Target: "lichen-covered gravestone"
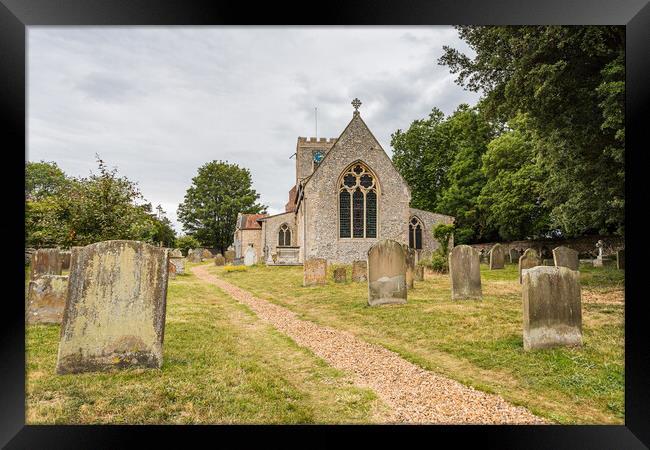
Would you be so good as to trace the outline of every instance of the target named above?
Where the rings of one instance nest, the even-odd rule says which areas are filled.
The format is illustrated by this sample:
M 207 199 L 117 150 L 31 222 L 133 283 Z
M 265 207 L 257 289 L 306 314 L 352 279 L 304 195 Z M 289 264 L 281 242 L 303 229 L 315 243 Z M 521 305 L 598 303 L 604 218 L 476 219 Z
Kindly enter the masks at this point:
M 244 265 L 246 266 L 250 266 L 255 264 L 256 262 L 256 253 L 253 247 L 249 246 L 246 251 L 245 255 L 244 256 Z
M 522 270 L 528 269 L 537 266 L 541 266 L 542 261 L 535 249 L 529 248 L 524 251 L 523 255 L 519 259 L 519 263 L 518 267 L 519 273 L 519 282 L 522 283 Z
M 202 262 L 202 249 L 190 249 L 187 256 L 189 261 L 194 263 L 198 263 Z
M 424 279 L 424 266 L 422 265 L 416 265 L 415 268 L 414 277 L 415 281 L 423 281 Z
M 572 270 L 579 270 L 579 255 L 577 251 L 564 246 L 560 246 L 553 249 L 553 261 L 555 266 L 560 267 L 566 267 Z
M 406 279 L 407 289 L 414 289 L 414 280 L 415 264 L 416 254 L 415 250 L 405 245 L 404 248 L 406 264 Z
M 234 260 L 235 256 L 235 251 L 233 250 L 228 250 L 224 252 L 225 263 L 228 264 L 232 264 Z
M 521 255 L 521 253 L 516 249 L 510 249 L 509 252 L 510 263 L 513 264 L 519 263 L 518 262 L 519 258 Z
M 357 261 L 353 261 L 352 266 L 352 282 L 367 282 L 367 261 L 357 260 Z
M 69 270 L 70 266 L 70 262 L 71 252 L 69 251 L 61 251 L 60 253 L 62 268 L 62 270 Z
M 206 259 L 210 259 L 214 257 L 214 256 L 211 252 L 211 251 L 207 249 L 203 249 L 202 252 L 202 258 Z
M 621 250 L 618 250 L 616 255 L 617 257 L 617 269 L 622 270 L 626 269 L 625 268 L 625 250 L 623 249 L 619 249 Z
M 182 252 L 178 249 L 173 249 L 169 254 L 169 268 L 170 274 L 175 274 L 172 276 L 184 274 L 184 264 L 185 260 L 182 255 Z
M 168 278 L 168 250 L 137 241 L 112 240 L 93 244 L 72 250 L 71 265 L 66 305 L 61 328 L 61 335 L 56 371 L 60 374 L 107 370 L 113 368 L 140 367 L 161 368 Z
M 347 282 L 347 272 L 345 267 L 339 267 L 334 269 L 333 276 L 335 282 L 338 283 L 343 283 Z
M 303 267 L 303 286 L 322 285 L 327 283 L 327 260 L 322 258 L 312 258 L 305 260 Z
M 55 249 L 39 249 L 32 253 L 31 259 L 30 278 L 32 280 L 42 275 L 61 275 L 62 271 L 62 260 L 59 249 L 53 248 Z
M 505 254 L 502 246 L 498 243 L 491 248 L 489 255 L 489 266 L 490 270 L 500 269 L 504 269 L 505 261 Z
M 480 255 L 478 251 L 467 245 L 460 245 L 454 247 L 449 255 L 449 271 L 451 282 L 451 286 L 452 300 L 465 299 L 482 299 L 482 292 L 480 272 Z
M 56 275 L 42 275 L 29 282 L 27 319 L 28 323 L 61 323 L 65 306 L 68 281 L 68 276 Z
M 525 350 L 558 346 L 578 346 L 582 345 L 581 312 L 581 297 L 579 277 L 579 272 L 563 267 L 538 266 L 530 269 L 524 269 L 522 290 L 524 323 L 523 332 L 523 341 Z
M 371 247 L 368 252 L 367 266 L 368 268 L 368 302 L 370 306 L 386 304 L 402 304 L 407 302 L 407 291 L 406 274 L 407 270 L 406 253 L 405 249 L 403 245 L 393 240 L 382 240 Z
M 225 259 L 221 254 L 217 254 L 214 258 L 215 265 L 218 266 L 223 266 L 225 263 Z

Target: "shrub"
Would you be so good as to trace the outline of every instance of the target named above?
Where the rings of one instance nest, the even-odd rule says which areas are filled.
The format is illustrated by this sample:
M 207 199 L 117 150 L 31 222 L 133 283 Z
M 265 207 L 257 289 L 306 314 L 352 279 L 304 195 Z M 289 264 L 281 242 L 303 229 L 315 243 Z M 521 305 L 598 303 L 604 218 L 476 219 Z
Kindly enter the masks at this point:
M 242 265 L 238 266 L 230 265 L 225 265 L 224 268 L 225 272 L 229 273 L 230 272 L 242 272 L 247 270 L 247 267 Z
M 449 269 L 448 262 L 448 258 L 437 252 L 433 254 L 431 261 L 431 269 L 437 272 L 443 273 L 447 273 Z

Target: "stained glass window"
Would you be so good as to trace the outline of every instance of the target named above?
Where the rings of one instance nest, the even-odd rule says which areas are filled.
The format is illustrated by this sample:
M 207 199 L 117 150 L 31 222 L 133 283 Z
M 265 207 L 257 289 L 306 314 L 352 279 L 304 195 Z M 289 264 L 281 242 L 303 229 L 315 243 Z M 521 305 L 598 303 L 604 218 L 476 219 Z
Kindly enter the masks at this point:
M 416 249 L 422 249 L 422 225 L 418 218 L 414 217 L 409 221 L 409 247 Z
M 342 178 L 339 194 L 339 225 L 341 238 L 377 238 L 377 187 L 375 177 L 365 165 L 358 162 L 345 171 Z
M 369 191 L 366 195 L 366 237 L 371 238 L 377 238 L 377 196 L 375 190 Z
M 278 245 L 281 246 L 290 246 L 291 244 L 291 232 L 287 224 L 283 224 L 280 228 L 278 235 Z
M 353 196 L 353 237 L 358 238 L 364 238 L 364 195 L 358 187 Z
M 351 213 L 350 204 L 350 194 L 347 190 L 342 190 L 339 195 L 340 221 L 339 219 L 340 227 L 340 238 L 347 238 L 351 237 L 351 222 L 350 211 Z

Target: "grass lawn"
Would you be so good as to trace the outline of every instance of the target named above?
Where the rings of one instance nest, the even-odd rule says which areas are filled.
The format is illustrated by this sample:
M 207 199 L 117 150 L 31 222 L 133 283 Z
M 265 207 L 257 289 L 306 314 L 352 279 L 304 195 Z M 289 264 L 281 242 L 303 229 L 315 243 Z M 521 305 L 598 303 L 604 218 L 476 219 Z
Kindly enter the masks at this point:
M 366 423 L 382 421 L 385 408 L 372 391 L 354 386 L 349 376 L 328 366 L 320 359 L 261 321 L 251 312 L 218 289 L 201 282 L 191 275 L 179 276 L 169 283 L 164 349 L 164 363 L 162 369 L 134 369 L 109 373 L 92 373 L 58 376 L 55 372 L 60 327 L 56 325 L 31 325 L 27 327 L 27 424 L 70 424 L 127 423 L 132 424 L 241 423 Z
M 335 284 L 330 280 L 327 286 L 302 287 L 302 267 L 276 267 L 254 266 L 243 272 L 224 273 L 223 268 L 211 266 L 212 272 L 260 297 L 291 309 L 307 320 L 349 331 L 369 342 L 383 345 L 422 367 L 445 375 L 482 390 L 499 394 L 513 403 L 527 407 L 536 414 L 562 424 L 624 424 L 624 272 L 611 267 L 581 267 L 584 347 L 578 349 L 562 348 L 527 352 L 523 351 L 521 293 L 516 265 L 506 265 L 506 269 L 490 271 L 482 264 L 483 301 L 451 301 L 448 275 L 433 275 L 416 284 L 416 288 L 408 293 L 408 304 L 377 307 L 367 307 L 367 283 Z

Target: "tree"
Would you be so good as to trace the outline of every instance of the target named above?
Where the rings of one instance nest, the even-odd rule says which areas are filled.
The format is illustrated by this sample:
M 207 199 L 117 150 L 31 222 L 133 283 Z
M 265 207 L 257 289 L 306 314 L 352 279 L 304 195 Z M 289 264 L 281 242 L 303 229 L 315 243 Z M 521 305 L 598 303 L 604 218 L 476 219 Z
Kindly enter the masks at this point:
M 552 225 L 560 227 L 565 234 L 574 235 L 589 232 L 623 232 L 624 210 L 624 80 L 625 30 L 618 26 L 459 26 L 459 33 L 477 55 L 472 58 L 448 46 L 439 62 L 458 75 L 457 83 L 469 89 L 484 92 L 483 103 L 488 119 L 503 123 L 521 113 L 527 113 L 530 125 L 545 142 L 539 149 L 539 156 L 549 176 L 543 186 L 545 202 L 549 209 Z
M 227 162 L 213 161 L 207 163 L 198 169 L 198 174 L 192 180 L 192 185 L 188 188 L 183 201 L 178 208 L 178 216 L 185 231 L 192 235 L 204 246 L 218 248 L 223 253 L 227 247 L 231 244 L 236 224 L 236 219 L 239 212 L 248 214 L 266 212 L 266 206 L 256 203 L 260 196 L 252 187 L 250 172 L 246 169 Z
M 188 235 L 178 237 L 175 241 L 175 247 L 182 251 L 183 255 L 187 255 L 189 249 L 194 249 L 200 247 L 200 243 L 192 236 Z
M 158 205 L 156 209 L 157 213 L 154 217 L 154 221 L 155 231 L 153 237 L 153 241 L 162 243 L 163 246 L 168 247 L 173 247 L 176 239 L 176 234 L 171 224 L 171 221 L 167 218 L 166 214 L 161 205 Z
M 38 200 L 53 195 L 66 185 L 67 181 L 66 175 L 58 166 L 55 162 L 47 162 L 42 161 L 38 162 L 26 162 L 25 173 L 25 193 L 26 199 L 33 200 Z

